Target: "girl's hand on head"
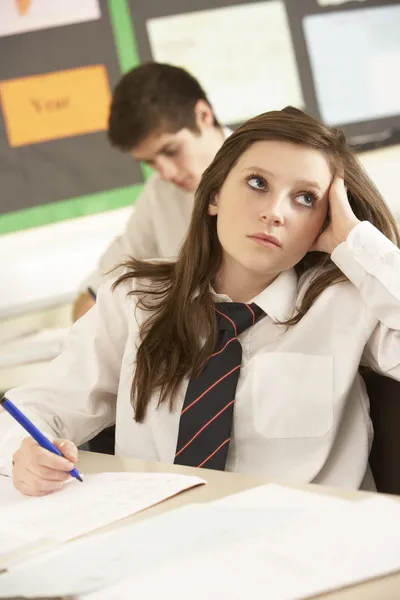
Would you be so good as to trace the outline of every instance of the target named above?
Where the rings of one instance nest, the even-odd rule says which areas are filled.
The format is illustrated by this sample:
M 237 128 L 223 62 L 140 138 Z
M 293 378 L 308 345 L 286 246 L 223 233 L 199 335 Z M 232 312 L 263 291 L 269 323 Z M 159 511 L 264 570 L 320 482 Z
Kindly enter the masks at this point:
M 72 442 L 65 440 L 53 440 L 54 445 L 63 453 L 64 457 L 61 457 L 43 448 L 31 438 L 27 436 L 22 443 L 19 449 L 13 456 L 13 478 L 14 486 L 21 492 L 26 495 L 35 496 L 42 496 L 61 489 L 67 480 L 71 477 L 68 472 L 73 469 L 78 457 L 78 451 L 76 447 Z
M 344 180 L 341 176 L 336 175 L 329 189 L 329 207 L 328 212 L 329 218 L 329 222 L 327 226 L 320 234 L 311 250 L 324 252 L 331 254 L 338 245 L 346 240 L 348 235 L 353 228 L 360 222 L 355 215 L 348 200 L 346 188 L 344 184 Z

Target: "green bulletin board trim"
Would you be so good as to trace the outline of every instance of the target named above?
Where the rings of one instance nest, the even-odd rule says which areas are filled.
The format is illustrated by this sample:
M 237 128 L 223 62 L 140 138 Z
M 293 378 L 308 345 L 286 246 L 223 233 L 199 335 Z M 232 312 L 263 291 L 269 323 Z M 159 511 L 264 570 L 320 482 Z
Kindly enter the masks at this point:
M 108 7 L 114 38 L 119 64 L 122 74 L 140 63 L 129 7 L 128 0 L 108 0 Z
M 131 186 L 109 190 L 93 194 L 87 195 L 0 215 L 0 234 L 31 228 L 69 219 L 114 209 L 134 204 L 143 187 L 141 183 Z M 119 65 L 123 73 L 140 63 L 133 29 L 128 0 L 108 0 L 108 7 Z M 146 180 L 149 175 L 148 170 L 141 168 Z
M 0 234 L 3 234 L 26 229 L 45 225 L 69 219 L 88 215 L 106 211 L 112 209 L 117 209 L 134 203 L 142 191 L 143 184 L 135 185 L 119 188 L 66 200 L 0 215 Z
M 131 14 L 129 9 L 128 0 L 108 0 L 108 6 L 114 37 L 120 69 L 123 74 L 132 68 L 139 65 L 140 61 L 136 41 Z M 141 164 L 141 170 L 145 181 L 152 175 L 153 171 L 147 164 Z

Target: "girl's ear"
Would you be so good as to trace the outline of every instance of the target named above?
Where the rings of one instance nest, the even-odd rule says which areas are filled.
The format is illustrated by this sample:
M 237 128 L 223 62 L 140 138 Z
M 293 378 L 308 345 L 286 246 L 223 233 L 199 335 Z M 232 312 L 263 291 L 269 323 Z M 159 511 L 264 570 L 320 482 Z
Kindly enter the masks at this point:
M 216 216 L 218 213 L 218 206 L 219 194 L 217 193 L 215 194 L 214 194 L 212 199 L 208 207 L 208 214 L 211 216 Z

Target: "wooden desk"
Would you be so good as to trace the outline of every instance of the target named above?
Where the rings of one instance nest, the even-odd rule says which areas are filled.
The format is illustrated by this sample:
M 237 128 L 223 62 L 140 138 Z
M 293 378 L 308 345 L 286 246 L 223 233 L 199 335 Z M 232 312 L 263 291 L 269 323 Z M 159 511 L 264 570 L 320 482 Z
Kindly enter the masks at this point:
M 111 527 L 119 527 L 125 524 L 139 521 L 193 502 L 205 502 L 270 482 L 262 478 L 244 475 L 184 467 L 98 454 L 87 452 L 81 452 L 78 467 L 84 473 L 90 473 L 118 471 L 147 472 L 174 472 L 199 476 L 207 481 L 207 485 L 189 490 L 114 525 Z M 398 600 L 400 596 L 400 573 L 369 581 L 362 584 L 319 596 L 318 598 L 329 600 Z M 316 493 L 331 495 L 352 500 L 358 500 L 367 493 L 329 488 L 322 486 L 309 485 L 300 487 L 305 490 Z

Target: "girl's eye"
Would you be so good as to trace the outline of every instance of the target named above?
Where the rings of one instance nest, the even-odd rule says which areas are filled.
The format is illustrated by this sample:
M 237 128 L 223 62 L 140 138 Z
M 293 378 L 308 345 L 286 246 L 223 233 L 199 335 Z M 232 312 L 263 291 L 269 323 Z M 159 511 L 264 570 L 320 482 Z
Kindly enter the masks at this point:
M 248 178 L 248 183 L 253 189 L 258 190 L 262 190 L 262 191 L 266 189 L 266 182 L 264 178 L 260 176 L 253 175 Z
M 312 207 L 315 203 L 317 198 L 316 197 L 314 193 L 310 192 L 306 192 L 300 194 L 296 196 L 296 201 L 298 201 L 298 203 L 303 205 L 307 207 Z

